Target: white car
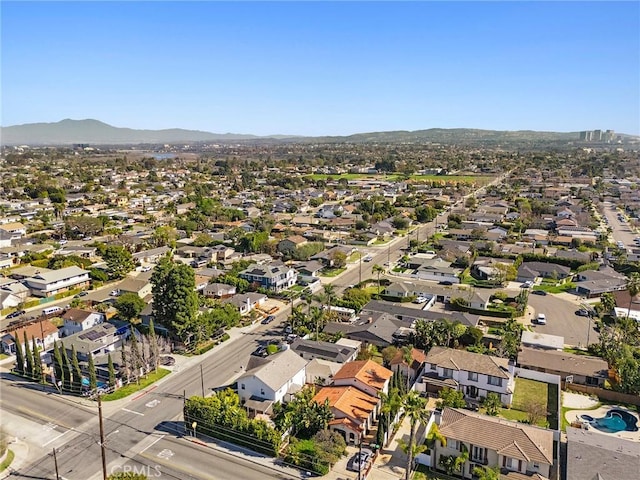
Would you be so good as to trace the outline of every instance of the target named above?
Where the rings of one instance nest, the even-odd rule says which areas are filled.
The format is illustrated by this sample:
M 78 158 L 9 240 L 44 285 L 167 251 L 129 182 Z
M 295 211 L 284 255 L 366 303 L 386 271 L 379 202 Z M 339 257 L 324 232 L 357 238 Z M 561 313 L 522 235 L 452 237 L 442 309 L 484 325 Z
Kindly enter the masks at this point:
M 537 315 L 536 322 L 537 323 L 541 325 L 546 325 L 546 316 L 544 313 L 540 313 Z
M 110 296 L 118 296 L 120 293 L 120 291 L 116 289 L 117 290 L 113 290 L 110 292 Z
M 420 304 L 425 303 L 427 300 L 427 298 L 420 296 L 413 301 L 413 303 Z

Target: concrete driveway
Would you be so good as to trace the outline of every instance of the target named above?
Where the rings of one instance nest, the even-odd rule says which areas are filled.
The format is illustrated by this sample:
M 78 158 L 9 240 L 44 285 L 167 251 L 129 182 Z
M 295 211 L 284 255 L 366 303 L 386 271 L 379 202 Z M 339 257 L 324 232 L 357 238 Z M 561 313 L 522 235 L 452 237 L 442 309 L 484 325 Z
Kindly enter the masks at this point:
M 589 343 L 596 343 L 599 339 L 598 333 L 593 329 L 595 322 L 587 317 L 578 316 L 574 313 L 580 308 L 581 298 L 565 293 L 563 294 L 549 294 L 545 296 L 530 294 L 528 303 L 532 310 L 533 319 L 539 313 L 545 313 L 547 320 L 547 325 L 538 325 L 532 322 L 532 328 L 537 332 L 559 336 L 563 336 L 565 344 L 584 347 Z

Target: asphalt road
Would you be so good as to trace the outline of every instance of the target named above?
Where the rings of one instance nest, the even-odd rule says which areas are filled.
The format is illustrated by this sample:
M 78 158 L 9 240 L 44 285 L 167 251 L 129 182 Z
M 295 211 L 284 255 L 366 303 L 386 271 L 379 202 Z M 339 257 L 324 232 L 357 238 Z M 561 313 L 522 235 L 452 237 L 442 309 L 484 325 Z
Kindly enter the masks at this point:
M 550 294 L 545 296 L 530 294 L 528 303 L 534 310 L 533 319 L 539 313 L 543 313 L 546 315 L 547 325 L 538 325 L 532 322 L 533 329 L 537 332 L 565 337 L 563 343 L 574 346 L 586 346 L 587 342 L 592 343 L 597 342 L 599 338 L 598 334 L 593 328 L 595 323 L 588 318 L 576 315 L 574 312 L 580 308 L 580 302 L 578 298 L 572 301 L 555 295 Z
M 638 235 L 633 231 L 628 223 L 624 223 L 617 219 L 619 211 L 616 207 L 616 205 L 610 202 L 603 202 L 604 213 L 608 223 L 612 230 L 612 235 L 616 241 L 622 241 L 627 248 L 635 246 L 634 240 Z
M 280 336 L 282 328 L 278 326 L 288 314 L 288 310 L 280 312 L 275 322 L 267 326 L 259 325 L 257 329 L 221 346 L 203 359 L 200 364 L 195 364 L 166 378 L 164 382 L 146 389 L 143 395 L 138 394 L 128 401 L 114 403 L 104 402 L 107 463 L 109 469 L 117 469 L 127 462 L 147 464 L 151 461 L 143 456 L 161 433 L 167 435 L 163 442 L 180 436 L 183 432 L 182 422 L 183 392 L 188 397 L 202 394 L 202 387 L 207 395 L 212 388 L 227 384 L 241 373 L 251 352 L 256 348 L 257 344 L 273 336 Z M 93 419 L 90 414 L 80 413 L 77 417 L 70 417 L 55 394 L 48 394 L 25 388 L 15 387 L 6 374 L 2 381 L 2 408 L 13 408 L 18 414 L 30 419 L 35 411 L 41 421 L 65 426 L 73 429 L 74 434 L 64 438 L 67 442 L 60 446 L 57 455 L 59 474 L 67 480 L 88 480 L 101 470 L 101 455 L 98 441 L 97 408 L 94 407 Z M 171 457 L 171 465 L 187 465 L 191 470 L 192 478 L 215 479 L 236 478 L 255 478 L 255 464 L 227 468 L 229 472 L 212 470 L 207 456 L 191 458 L 175 452 Z M 15 472 L 8 478 L 55 478 L 54 467 L 48 454 Z M 216 463 L 239 463 L 237 456 L 215 452 L 221 458 Z M 282 474 L 267 468 L 258 478 L 281 478 Z M 26 404 L 31 405 L 28 411 L 10 405 Z M 174 478 L 189 478 L 178 472 Z M 176 452 L 183 452 L 182 448 L 169 448 Z M 168 468 L 164 474 L 170 478 Z M 236 471 L 236 477 L 229 476 Z M 237 473 L 243 468 L 244 474 Z

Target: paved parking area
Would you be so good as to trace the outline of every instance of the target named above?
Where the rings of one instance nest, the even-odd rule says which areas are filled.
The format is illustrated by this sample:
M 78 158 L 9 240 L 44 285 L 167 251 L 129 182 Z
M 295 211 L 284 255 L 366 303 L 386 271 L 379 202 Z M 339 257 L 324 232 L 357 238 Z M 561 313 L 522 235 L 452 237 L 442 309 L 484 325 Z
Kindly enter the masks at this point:
M 569 294 L 565 294 L 540 296 L 531 294 L 529 298 L 529 304 L 533 317 L 540 313 L 544 313 L 547 318 L 547 325 L 532 324 L 533 329 L 540 333 L 563 336 L 565 344 L 582 347 L 595 342 L 599 341 L 599 335 L 594 329 L 595 322 L 591 319 L 574 314 L 579 308 L 582 299 Z

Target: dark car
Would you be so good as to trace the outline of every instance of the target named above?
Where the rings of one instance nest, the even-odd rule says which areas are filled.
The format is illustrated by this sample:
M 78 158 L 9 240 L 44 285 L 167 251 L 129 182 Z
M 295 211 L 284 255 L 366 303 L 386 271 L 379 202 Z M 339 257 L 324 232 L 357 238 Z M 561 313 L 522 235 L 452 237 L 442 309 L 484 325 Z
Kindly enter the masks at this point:
M 261 323 L 264 324 L 268 324 L 275 320 L 275 316 L 273 315 L 269 315 L 263 319 Z
M 83 291 L 81 292 L 76 295 L 75 294 L 75 298 L 83 297 L 89 294 L 88 293 L 87 291 Z
M 441 285 L 445 285 L 449 286 L 453 285 L 453 282 L 449 281 L 440 281 L 439 284 Z
M 584 309 L 580 309 L 575 312 L 575 314 L 579 316 L 589 317 L 590 316 L 590 312 L 588 310 Z
M 18 310 L 7 315 L 6 318 L 14 318 L 24 314 L 25 312 L 25 310 Z
M 268 355 L 267 348 L 264 346 L 259 346 L 252 354 L 252 355 L 261 357 L 265 357 Z
M 532 293 L 536 295 L 545 296 L 547 295 L 547 292 L 544 290 L 533 290 Z
M 170 356 L 162 356 L 161 358 L 160 356 L 160 361 L 161 365 L 166 366 L 173 366 L 175 363 L 175 358 Z

